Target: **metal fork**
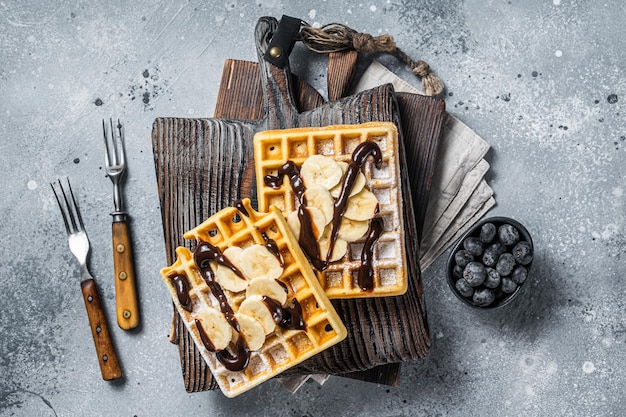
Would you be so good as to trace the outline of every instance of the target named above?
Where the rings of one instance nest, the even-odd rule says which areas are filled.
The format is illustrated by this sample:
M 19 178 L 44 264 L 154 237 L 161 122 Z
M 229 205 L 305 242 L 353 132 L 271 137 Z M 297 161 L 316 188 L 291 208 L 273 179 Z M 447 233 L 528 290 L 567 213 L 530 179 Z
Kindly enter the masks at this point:
M 114 275 L 116 294 L 116 305 L 117 321 L 120 328 L 127 330 L 135 328 L 139 323 L 139 316 L 130 236 L 127 219 L 127 214 L 123 209 L 122 186 L 122 180 L 126 169 L 123 127 L 118 119 L 116 125 L 111 118 L 108 124 L 103 119 L 103 133 L 106 150 L 105 155 L 105 166 L 106 172 L 113 184 L 113 197 L 115 210 L 112 214 L 112 237 L 114 264 Z
M 77 260 L 80 266 L 81 276 L 81 287 L 98 359 L 103 380 L 109 380 L 121 377 L 122 373 L 109 332 L 96 284 L 87 266 L 87 261 L 90 250 L 90 245 L 79 209 L 68 178 L 67 183 L 67 192 L 63 187 L 61 180 L 57 180 L 59 192 L 55 189 L 54 183 L 50 183 L 62 216 L 68 238 L 68 244 L 71 252 Z

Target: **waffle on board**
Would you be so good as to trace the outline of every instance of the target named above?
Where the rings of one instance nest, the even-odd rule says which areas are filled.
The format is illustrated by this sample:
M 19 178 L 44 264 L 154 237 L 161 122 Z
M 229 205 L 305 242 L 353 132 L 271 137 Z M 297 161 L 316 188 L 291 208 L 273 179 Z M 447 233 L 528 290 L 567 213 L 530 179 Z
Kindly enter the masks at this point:
M 228 397 L 235 397 L 346 338 L 346 330 L 319 283 L 280 211 L 272 207 L 266 214 L 253 211 L 249 199 L 244 199 L 210 217 L 200 225 L 184 234 L 185 239 L 196 239 L 197 246 L 194 252 L 182 246 L 176 249 L 177 259 L 174 264 L 161 270 L 161 274 L 174 302 L 175 306 L 222 391 Z
M 317 277 L 329 298 L 351 298 L 401 295 L 407 291 L 407 270 L 404 238 L 403 213 L 398 154 L 398 133 L 395 124 L 387 122 L 371 122 L 357 125 L 338 125 L 319 128 L 299 128 L 263 131 L 254 135 L 254 151 L 259 211 L 264 212 L 275 206 L 283 212 L 293 233 L 314 267 Z

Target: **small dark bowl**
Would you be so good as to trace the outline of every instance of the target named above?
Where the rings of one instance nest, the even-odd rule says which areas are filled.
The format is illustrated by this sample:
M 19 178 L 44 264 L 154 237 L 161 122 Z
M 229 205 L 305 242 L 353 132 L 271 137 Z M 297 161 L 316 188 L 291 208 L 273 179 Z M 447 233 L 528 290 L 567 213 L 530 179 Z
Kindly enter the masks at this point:
M 530 276 L 530 269 L 534 260 L 535 251 L 533 242 L 529 233 L 525 227 L 514 219 L 503 217 L 491 217 L 480 221 L 470 228 L 456 243 L 448 259 L 446 272 L 448 284 L 454 294 L 464 303 L 472 307 L 482 309 L 492 309 L 502 307 L 510 303 L 519 293 L 522 287 L 528 280 Z M 493 302 L 487 306 L 482 306 L 474 304 L 471 298 L 464 297 L 455 286 L 457 279 L 454 275 L 453 270 L 456 264 L 455 255 L 459 250 L 463 249 L 463 243 L 466 238 L 471 237 L 479 237 L 482 226 L 487 223 L 493 223 L 496 227 L 496 231 L 502 224 L 509 224 L 515 227 L 519 231 L 520 241 L 526 240 L 531 246 L 533 256 L 533 260 L 528 264 L 524 265 L 528 271 L 528 275 L 523 283 L 518 285 L 514 292 L 507 294 L 499 294 Z

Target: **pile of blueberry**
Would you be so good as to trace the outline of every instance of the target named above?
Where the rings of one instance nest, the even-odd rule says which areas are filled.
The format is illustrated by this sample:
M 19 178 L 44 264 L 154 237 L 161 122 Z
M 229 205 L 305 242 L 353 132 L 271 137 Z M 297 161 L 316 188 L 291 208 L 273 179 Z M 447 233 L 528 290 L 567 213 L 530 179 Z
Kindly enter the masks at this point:
M 480 307 L 488 307 L 500 302 L 516 291 L 519 286 L 525 282 L 528 274 L 528 270 L 533 258 L 533 250 L 532 243 L 526 240 L 515 225 L 505 222 L 487 221 L 464 238 L 454 254 L 450 264 L 454 289 L 463 297 L 473 304 Z

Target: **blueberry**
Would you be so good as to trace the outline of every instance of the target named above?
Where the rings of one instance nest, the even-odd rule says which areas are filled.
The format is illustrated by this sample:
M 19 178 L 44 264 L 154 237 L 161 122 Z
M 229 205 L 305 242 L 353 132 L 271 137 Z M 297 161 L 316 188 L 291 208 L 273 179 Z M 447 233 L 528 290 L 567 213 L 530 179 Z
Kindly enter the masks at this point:
M 463 269 L 463 277 L 467 282 L 470 286 L 475 287 L 479 286 L 485 281 L 486 275 L 486 271 L 484 265 L 478 262 L 471 262 Z
M 479 238 L 471 237 L 467 237 L 463 242 L 463 246 L 467 252 L 476 257 L 481 256 L 485 247 Z
M 494 224 L 492 223 L 485 223 L 481 228 L 480 235 L 479 239 L 485 244 L 492 242 L 495 237 L 496 233 L 496 228 Z
M 455 253 L 455 260 L 456 264 L 462 268 L 466 268 L 464 267 L 470 262 L 474 261 L 474 257 L 466 251 L 465 250 L 461 250 Z
M 486 271 L 487 273 L 486 278 L 483 284 L 487 287 L 490 288 L 496 288 L 500 285 L 501 279 L 500 275 L 499 274 L 495 269 L 488 267 L 487 266 Z
M 516 244 L 520 239 L 519 232 L 515 227 L 509 224 L 504 224 L 498 228 L 498 237 L 500 241 L 507 246 L 512 246 Z
M 492 304 L 495 299 L 495 291 L 492 289 L 483 287 L 478 289 L 474 292 L 473 299 L 473 304 L 484 307 Z
M 460 294 L 465 297 L 472 297 L 474 293 L 474 289 L 469 285 L 465 279 L 460 279 L 455 282 L 455 287 Z
M 529 242 L 525 241 L 521 241 L 517 243 L 513 249 L 512 253 L 517 263 L 524 265 L 528 265 L 532 261 L 533 257 L 532 251 L 532 247 Z
M 501 254 L 496 265 L 496 270 L 500 275 L 501 277 L 508 276 L 512 272 L 515 265 L 515 260 L 512 254 L 508 253 Z
M 506 247 L 500 242 L 496 242 L 486 248 L 484 252 L 482 257 L 482 261 L 486 266 L 493 267 L 495 266 L 497 262 L 499 257 L 506 251 Z
M 512 273 L 511 276 L 511 280 L 515 282 L 517 284 L 521 284 L 526 280 L 528 273 L 528 269 L 521 265 L 519 265 L 514 268 Z
M 503 277 L 501 281 L 501 287 L 500 287 L 503 292 L 509 294 L 513 292 L 517 289 L 517 284 L 507 277 Z
M 462 278 L 463 274 L 463 267 L 462 269 L 459 265 L 455 265 L 453 269 L 453 276 L 458 279 L 461 278 Z

